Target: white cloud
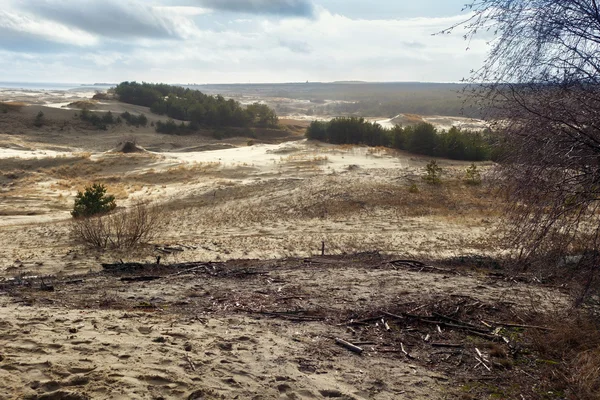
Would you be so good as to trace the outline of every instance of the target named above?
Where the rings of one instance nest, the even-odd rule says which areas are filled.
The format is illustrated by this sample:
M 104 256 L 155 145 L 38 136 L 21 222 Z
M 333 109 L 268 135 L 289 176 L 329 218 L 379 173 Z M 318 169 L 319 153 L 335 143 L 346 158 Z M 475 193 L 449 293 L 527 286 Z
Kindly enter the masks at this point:
M 165 13 L 174 16 L 191 17 L 201 15 L 208 14 L 212 12 L 212 10 L 205 8 L 190 6 L 152 6 L 153 9 L 160 13 Z
M 21 36 L 29 37 L 33 39 L 38 38 L 54 42 L 79 46 L 90 46 L 95 45 L 99 42 L 96 37 L 82 30 L 70 27 L 50 21 L 37 18 L 31 15 L 16 12 L 10 10 L 0 10 L 0 28 L 4 33 L 6 40 L 9 32 L 16 37 Z M 0 36 L 0 43 L 4 40 Z
M 7 12 L 0 12 L 0 30 L 10 24 L 10 29 L 46 37 L 65 43 L 87 46 L 85 50 L 67 52 L 60 57 L 52 54 L 38 54 L 36 60 L 46 60 L 50 68 L 72 72 L 68 80 L 97 81 L 143 80 L 173 82 L 242 82 L 359 80 L 382 81 L 458 81 L 480 65 L 488 49 L 483 38 L 472 40 L 469 52 L 460 28 L 451 35 L 431 35 L 461 21 L 466 17 L 393 19 L 379 20 L 353 19 L 317 7 L 314 18 L 291 18 L 275 19 L 263 15 L 241 20 L 204 8 L 176 6 L 171 1 L 170 6 L 158 5 L 145 9 L 140 27 L 152 30 L 147 25 L 152 23 L 176 33 L 176 39 L 168 35 L 150 35 L 134 38 L 108 34 L 98 29 L 86 33 L 64 21 L 60 23 L 12 11 L 9 20 Z M 20 80 L 18 70 L 12 69 L 6 80 Z
M 259 14 L 270 14 L 284 16 L 307 17 L 312 17 L 314 13 L 314 6 L 310 0 L 195 0 L 200 4 L 211 9 L 238 13 Z
M 195 7 L 153 7 L 142 1 L 136 0 L 79 0 L 75 1 L 61 0 L 20 0 L 14 8 L 31 15 L 35 15 L 38 19 L 52 21 L 62 25 L 76 28 L 97 35 L 105 37 L 130 39 L 128 38 L 184 38 L 194 24 L 188 17 L 199 14 L 200 9 Z M 184 9 L 188 14 L 183 13 Z

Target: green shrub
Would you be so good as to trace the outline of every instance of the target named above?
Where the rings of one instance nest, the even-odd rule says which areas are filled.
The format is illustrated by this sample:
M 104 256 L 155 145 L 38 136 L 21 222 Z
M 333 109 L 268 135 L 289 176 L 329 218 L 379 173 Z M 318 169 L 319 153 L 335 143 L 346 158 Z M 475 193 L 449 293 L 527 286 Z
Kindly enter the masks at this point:
M 184 132 L 180 132 L 180 128 L 173 119 L 168 119 L 167 122 L 157 121 L 155 130 L 159 133 L 169 134 L 186 133 Z
M 490 131 L 482 132 L 463 130 L 453 127 L 447 131 L 440 131 L 431 124 L 422 122 L 414 126 L 402 127 L 398 125 L 391 129 L 382 128 L 379 124 L 355 117 L 337 117 L 328 122 L 320 121 L 313 121 L 307 129 L 305 135 L 309 139 L 318 140 L 335 144 L 361 144 L 371 146 L 385 146 L 423 155 L 461 160 L 477 161 L 488 160 L 492 155 L 492 145 L 496 138 Z
M 126 121 L 128 125 L 132 125 L 136 127 L 142 126 L 146 126 L 148 122 L 147 118 L 144 114 L 140 114 L 139 116 L 134 115 L 128 112 L 124 112 L 119 116 Z
M 480 172 L 476 165 L 473 163 L 471 166 L 466 169 L 465 176 L 465 182 L 470 185 L 480 185 L 482 181 Z
M 85 188 L 84 192 L 78 192 L 75 201 L 73 210 L 71 214 L 74 218 L 87 217 L 101 214 L 105 214 L 115 209 L 116 208 L 116 204 L 114 196 L 106 194 L 106 188 L 104 185 L 95 183 L 91 186 Z
M 425 181 L 430 184 L 441 184 L 441 179 L 442 169 L 439 165 L 438 167 L 436 160 L 432 160 L 427 164 L 426 169 L 426 174 L 424 178 Z
M 39 127 L 43 126 L 45 121 L 44 113 L 41 111 L 39 111 L 35 118 L 34 122 L 34 126 Z
M 244 107 L 241 103 L 231 99 L 226 99 L 221 95 L 213 96 L 207 95 L 197 90 L 172 85 L 129 82 L 123 82 L 115 88 L 115 93 L 122 102 L 149 107 L 152 113 L 163 115 L 176 120 L 181 120 L 194 123 L 192 127 L 197 128 L 198 126 L 219 127 L 231 126 L 240 127 L 252 126 L 277 128 L 278 118 L 274 111 L 264 104 L 255 103 Z
M 108 125 L 119 124 L 120 122 L 119 118 L 114 118 L 113 114 L 109 110 L 109 112 L 103 114 L 97 113 L 92 112 L 87 109 L 82 109 L 78 117 L 83 121 L 89 122 L 91 124 L 96 128 L 100 130 L 108 130 Z
M 223 140 L 225 138 L 225 134 L 224 132 L 219 130 L 214 130 L 212 137 L 218 140 Z
M 412 183 L 408 190 L 409 190 L 409 193 L 415 194 L 420 192 L 419 188 L 418 187 L 415 183 Z

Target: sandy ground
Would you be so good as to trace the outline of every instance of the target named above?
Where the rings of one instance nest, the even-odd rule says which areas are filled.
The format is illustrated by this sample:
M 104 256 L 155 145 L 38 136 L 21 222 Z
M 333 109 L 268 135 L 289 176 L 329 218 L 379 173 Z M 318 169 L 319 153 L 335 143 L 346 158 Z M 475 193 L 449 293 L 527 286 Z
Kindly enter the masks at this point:
M 397 314 L 410 310 L 447 312 L 452 309 L 456 318 L 472 321 L 514 318 L 511 313 L 525 307 L 555 308 L 565 304 L 565 297 L 557 291 L 459 270 L 438 273 L 396 267 L 374 252 L 355 256 L 204 264 L 193 267 L 129 270 L 47 279 L 43 285 L 52 285 L 53 291 L 41 290 L 38 280 L 21 285 L 3 284 L 7 295 L 0 298 L 2 361 L 0 365 L 0 386 L 14 398 L 126 399 L 187 398 L 218 399 L 304 399 L 327 398 L 358 399 L 451 399 L 460 379 L 476 368 L 475 349 L 495 348 L 483 338 L 408 320 L 372 317 L 387 311 Z M 362 345 L 363 354 L 357 355 L 335 344 L 336 337 Z M 462 350 L 451 354 L 430 344 L 436 343 L 460 343 Z M 494 369 L 485 379 L 508 380 L 502 368 Z M 147 282 L 126 282 L 141 275 L 155 280 Z
M 498 220 L 497 200 L 488 186 L 468 186 L 461 180 L 468 163 L 437 160 L 444 169 L 443 185 L 429 186 L 421 179 L 428 159 L 386 149 L 327 145 L 305 141 L 299 136 L 306 122 L 286 120 L 282 132 L 263 132 L 249 143 L 243 136 L 219 141 L 206 135 L 164 136 L 148 128 L 119 127 L 97 132 L 75 118 L 76 111 L 33 105 L 0 116 L 0 398 L 15 399 L 160 399 L 301 399 L 324 398 L 361 399 L 439 399 L 452 397 L 474 367 L 472 356 L 441 359 L 423 338 L 430 334 L 447 341 L 461 340 L 467 355 L 488 345 L 453 332 L 409 321 L 379 321 L 379 312 L 441 311 L 480 324 L 480 319 L 513 319 L 519 309 L 563 307 L 566 299 L 558 290 L 511 279 L 497 279 L 472 265 L 466 270 L 405 269 L 389 263 L 390 257 L 428 260 L 469 254 L 494 255 L 502 251 L 488 241 Z M 76 192 L 92 182 L 104 183 L 123 209 L 142 199 L 159 205 L 165 222 L 152 242 L 133 251 L 91 250 L 72 237 L 70 212 Z M 119 261 L 155 263 L 158 255 L 166 263 L 207 262 L 195 269 L 162 269 L 108 273 L 100 264 Z M 111 151 L 119 142 L 133 139 L 147 151 L 130 155 Z M 335 336 L 367 344 L 361 357 L 335 344 Z M 102 105 L 113 111 L 145 112 L 151 120 L 158 119 L 143 109 L 114 102 Z M 33 127 L 33 118 L 42 109 L 48 122 L 42 128 Z M 139 275 L 150 276 L 154 281 L 129 283 L 120 279 Z M 306 259 L 320 253 L 323 241 L 329 257 Z M 485 379 L 510 379 L 499 370 Z M 371 318 L 367 324 L 355 326 L 347 321 Z M 400 350 L 409 345 L 411 358 Z
M 104 182 L 123 207 L 137 200 L 153 200 L 163 205 L 167 223 L 156 244 L 184 244 L 188 250 L 171 256 L 177 260 L 194 260 L 212 261 L 247 257 L 265 259 L 292 256 L 306 256 L 319 250 L 324 240 L 330 254 L 358 251 L 379 250 L 405 255 L 435 257 L 480 252 L 488 245 L 481 238 L 493 225 L 489 217 L 494 215 L 486 189 L 469 187 L 459 182 L 439 188 L 427 185 L 420 179 L 427 160 L 383 149 L 337 146 L 297 141 L 274 145 L 264 144 L 200 152 L 153 152 L 133 154 L 65 152 L 40 154 L 40 150 L 0 150 L 0 164 L 5 172 L 0 211 L 4 216 L 0 224 L 1 253 L 5 258 L 4 270 L 11 274 L 21 271 L 40 273 L 75 272 L 97 267 L 97 258 L 115 257 L 111 253 L 92 254 L 69 238 L 69 215 L 76 192 L 93 181 Z M 440 161 L 450 179 L 464 173 L 465 163 Z M 153 258 L 155 254 L 150 247 L 136 256 L 144 259 Z M 420 193 L 410 193 L 409 188 L 414 182 Z

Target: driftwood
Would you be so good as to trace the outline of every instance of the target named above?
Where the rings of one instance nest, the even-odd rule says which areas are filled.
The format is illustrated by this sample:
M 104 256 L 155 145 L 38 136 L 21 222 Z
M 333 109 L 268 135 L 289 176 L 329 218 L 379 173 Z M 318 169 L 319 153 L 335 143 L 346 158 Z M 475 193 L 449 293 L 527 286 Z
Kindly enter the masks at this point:
M 554 331 L 554 329 L 540 326 L 527 325 L 521 324 L 507 323 L 495 322 L 491 322 L 491 324 L 499 326 L 502 326 L 511 328 L 515 328 L 534 329 L 548 331 Z
M 437 317 L 437 318 L 445 320 L 458 325 L 464 326 L 468 328 L 470 328 L 474 330 L 480 330 L 478 331 L 484 330 L 485 332 L 484 328 L 465 322 L 459 320 L 445 315 L 434 312 L 433 311 L 433 316 Z
M 415 319 L 421 322 L 434 325 L 441 327 L 453 328 L 454 329 L 471 331 L 480 333 L 485 334 L 489 333 L 489 330 L 480 328 L 469 324 L 466 325 L 454 323 L 450 323 L 431 319 L 433 317 L 422 316 L 403 313 L 402 316 L 386 312 L 382 313 L 387 316 L 398 319 Z
M 162 278 L 158 276 L 138 276 L 136 277 L 125 277 L 121 278 L 122 283 L 123 282 L 130 282 L 128 283 L 135 282 L 144 282 L 157 280 Z
M 353 352 L 360 354 L 364 351 L 362 348 L 342 339 L 338 338 L 335 338 L 335 342 L 339 345 L 344 347 Z
M 411 266 L 422 268 L 423 267 L 427 267 L 425 266 L 427 265 L 420 261 L 414 260 L 402 259 L 400 259 L 396 260 L 386 261 L 385 263 L 397 264 L 401 264 Z
M 441 327 L 464 331 L 471 335 L 481 337 L 491 341 L 504 341 L 508 343 L 508 339 L 499 335 L 493 334 L 489 329 L 485 329 L 465 322 L 438 314 L 433 317 L 415 315 L 404 313 L 400 315 L 387 312 L 382 312 L 383 315 L 397 319 L 413 319 L 426 324 L 435 325 L 435 326 L 439 333 L 443 333 Z M 446 319 L 454 322 L 449 322 L 439 321 L 439 319 Z
M 458 272 L 454 270 L 445 268 L 435 267 L 430 265 L 426 265 L 426 264 L 420 261 L 403 259 L 398 259 L 400 260 L 395 260 L 387 261 L 383 264 L 390 264 L 398 266 L 403 266 L 414 269 L 422 270 L 426 269 L 426 270 L 445 273 L 454 274 L 458 274 Z
M 101 264 L 104 270 L 111 272 L 118 272 L 134 270 L 139 270 L 156 268 L 159 264 L 154 263 L 120 262 L 115 263 L 103 263 Z M 190 270 L 197 267 L 211 267 L 215 263 L 197 262 L 187 262 L 185 263 L 163 264 L 162 263 L 161 267 L 167 267 L 175 269 L 186 269 Z
M 304 311 L 283 311 L 279 312 L 275 311 L 249 311 L 256 313 L 272 317 L 280 318 L 295 322 L 304 322 L 321 321 L 325 318 L 316 316 L 302 315 L 298 315 Z
M 410 359 L 414 359 L 414 357 L 407 352 L 404 347 L 403 343 L 401 341 L 400 345 L 401 347 L 401 351 L 404 355 L 405 354 L 406 357 Z
M 196 371 L 196 368 L 194 364 L 188 355 L 186 354 L 185 356 L 186 360 L 188 363 L 190 367 L 193 371 Z
M 506 341 L 506 339 L 500 336 L 475 331 L 471 330 L 467 330 L 468 333 L 475 336 L 481 337 L 487 339 L 491 341 Z
M 373 317 L 360 320 L 356 321 L 351 321 L 347 324 L 362 324 L 377 321 L 383 318 L 380 316 L 376 316 L 378 317 Z
M 387 312 L 383 312 L 381 313 L 389 317 L 399 319 L 405 319 L 405 317 L 403 316 L 398 315 Z
M 44 282 L 43 278 L 40 278 L 41 281 L 40 290 L 45 291 L 52 292 L 55 290 L 53 285 L 48 285 Z
M 465 346 L 462 344 L 444 343 L 439 343 L 433 342 L 435 343 L 431 343 L 431 346 L 435 347 L 454 348 L 462 348 Z
M 477 355 L 475 358 L 479 363 L 475 366 L 475 368 L 480 364 L 482 364 L 488 371 L 492 371 L 491 370 L 486 363 L 489 362 L 487 359 L 481 352 L 478 348 L 475 348 Z
M 341 262 L 336 260 L 322 259 L 310 258 L 306 258 L 302 261 L 305 263 L 325 264 L 332 265 L 338 264 Z
M 387 322 L 382 319 L 382 322 L 387 332 L 388 330 L 388 332 L 391 331 L 391 329 Z

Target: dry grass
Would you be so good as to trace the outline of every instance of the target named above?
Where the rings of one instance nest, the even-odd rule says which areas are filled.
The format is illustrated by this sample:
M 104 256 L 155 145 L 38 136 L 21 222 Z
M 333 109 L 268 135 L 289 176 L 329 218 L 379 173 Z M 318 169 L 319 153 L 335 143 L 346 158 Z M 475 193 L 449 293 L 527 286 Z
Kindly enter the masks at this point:
M 79 100 L 81 101 L 76 101 L 69 104 L 68 103 L 68 107 L 74 108 L 85 109 L 92 109 L 97 107 L 98 102 L 93 100 Z
M 417 124 L 425 121 L 423 119 L 420 115 L 412 114 L 403 114 L 403 122 L 405 122 L 408 124 Z
M 26 104 L 22 102 L 0 102 L 0 113 L 17 112 L 21 110 L 22 108 L 26 106 Z
M 366 154 L 368 155 L 375 156 L 379 156 L 395 154 L 398 152 L 396 150 L 381 146 L 378 146 L 374 147 L 370 147 L 368 148 Z
M 307 163 L 312 164 L 319 163 L 323 163 L 328 161 L 328 157 L 323 155 L 309 154 L 296 154 L 283 157 L 280 158 L 280 162 L 285 163 Z
M 337 176 L 333 176 L 316 183 L 311 181 L 268 183 L 268 191 L 264 184 L 226 188 L 219 191 L 217 200 L 209 199 L 205 202 L 197 201 L 196 213 L 200 214 L 204 224 L 225 226 L 229 224 L 256 223 L 263 221 L 286 221 L 312 219 L 340 219 L 358 216 L 366 218 L 381 211 L 400 217 L 440 216 L 446 219 L 472 217 L 486 218 L 496 215 L 497 209 L 494 197 L 489 188 L 467 186 L 459 182 L 446 183 L 437 187 L 421 184 L 417 193 L 409 191 L 410 185 L 405 183 L 395 185 L 386 183 L 359 180 Z
M 583 400 L 598 400 L 600 393 L 600 321 L 595 317 L 582 312 L 572 310 L 571 312 L 555 315 L 546 315 L 540 318 L 536 323 L 552 327 L 552 331 L 533 331 L 528 332 L 533 344 L 533 348 L 539 357 L 540 369 L 544 386 L 556 393 L 563 393 L 565 398 Z
M 152 185 L 157 185 L 181 182 L 190 182 L 202 178 L 215 175 L 220 170 L 221 164 L 220 162 L 200 162 L 202 163 L 187 164 L 183 164 L 169 168 L 165 170 L 157 170 L 151 169 L 137 175 L 133 179 L 137 182 Z
M 93 247 L 101 249 L 109 248 L 116 249 L 131 248 L 151 240 L 161 232 L 166 222 L 162 208 L 144 203 L 138 203 L 123 211 L 95 217 L 75 219 L 72 223 L 71 232 L 75 239 Z

